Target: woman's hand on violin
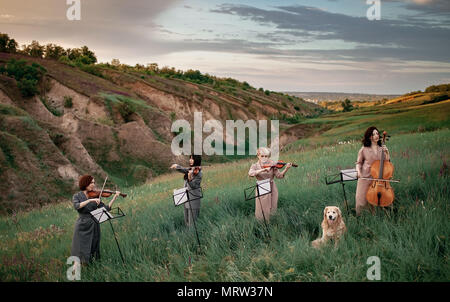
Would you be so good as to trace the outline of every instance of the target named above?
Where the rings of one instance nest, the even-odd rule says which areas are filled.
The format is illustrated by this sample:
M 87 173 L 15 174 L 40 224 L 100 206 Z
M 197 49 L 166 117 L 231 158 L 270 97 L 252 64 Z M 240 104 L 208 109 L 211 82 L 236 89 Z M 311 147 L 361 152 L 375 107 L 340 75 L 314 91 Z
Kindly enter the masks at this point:
M 260 173 L 265 172 L 270 172 L 271 168 L 272 167 L 267 167 L 262 169 L 261 168 Z
M 193 177 L 194 170 L 193 172 L 193 170 L 189 170 L 188 175 L 188 180 L 191 181 L 192 181 Z
M 177 165 L 178 164 L 172 164 L 170 167 L 170 169 L 176 169 Z
M 121 192 L 120 191 L 116 191 L 115 195 L 114 196 L 116 199 L 120 194 Z
M 288 169 L 292 166 L 292 163 L 287 163 L 286 166 L 287 170 Z
M 95 202 L 98 206 L 100 202 L 100 198 L 94 198 L 89 200 L 91 201 L 89 202 Z
M 386 152 L 388 152 L 388 148 L 386 146 L 382 146 L 382 150 Z

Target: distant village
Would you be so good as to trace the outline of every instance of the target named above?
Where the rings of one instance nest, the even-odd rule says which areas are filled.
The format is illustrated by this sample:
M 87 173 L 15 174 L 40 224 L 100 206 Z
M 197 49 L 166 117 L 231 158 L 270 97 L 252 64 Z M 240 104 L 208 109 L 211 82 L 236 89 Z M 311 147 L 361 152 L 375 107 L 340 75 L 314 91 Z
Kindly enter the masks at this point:
M 320 102 L 330 102 L 345 101 L 346 98 L 352 101 L 368 102 L 387 100 L 398 97 L 400 95 L 384 95 L 370 94 L 348 93 L 344 93 L 322 92 L 284 92 L 284 93 L 302 98 L 304 100 L 311 103 L 317 104 Z

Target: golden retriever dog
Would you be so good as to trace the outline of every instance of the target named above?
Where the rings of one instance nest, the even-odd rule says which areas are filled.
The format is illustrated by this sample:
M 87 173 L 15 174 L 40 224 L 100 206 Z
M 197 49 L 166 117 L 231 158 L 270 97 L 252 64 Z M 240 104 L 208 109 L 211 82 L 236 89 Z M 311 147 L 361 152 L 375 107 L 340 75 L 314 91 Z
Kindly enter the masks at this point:
M 312 245 L 315 249 L 320 247 L 331 239 L 334 241 L 336 247 L 340 238 L 346 231 L 346 227 L 342 217 L 341 211 L 339 207 L 333 206 L 328 206 L 324 208 L 323 216 L 323 220 L 321 224 L 322 230 L 322 237 L 312 241 Z

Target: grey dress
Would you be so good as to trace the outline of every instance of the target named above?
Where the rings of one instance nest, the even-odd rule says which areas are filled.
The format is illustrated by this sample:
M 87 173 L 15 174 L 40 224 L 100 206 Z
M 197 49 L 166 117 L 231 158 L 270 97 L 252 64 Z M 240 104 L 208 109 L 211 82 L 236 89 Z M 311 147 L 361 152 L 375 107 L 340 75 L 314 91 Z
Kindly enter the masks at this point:
M 201 202 L 201 198 L 191 201 L 190 200 L 190 205 L 192 209 L 192 213 L 189 207 L 189 202 L 188 202 L 184 203 L 184 214 L 185 224 L 190 227 L 193 221 L 197 219 L 199 215 Z M 189 182 L 186 178 L 184 181 L 184 187 L 187 187 L 189 191 L 189 198 L 191 199 L 195 198 L 192 196 L 201 196 L 201 189 L 202 171 L 200 170 L 198 174 L 194 175 L 193 179 Z M 188 173 L 189 169 L 181 166 L 177 164 L 176 170 L 184 174 Z
M 83 191 L 81 191 L 73 195 L 73 200 L 72 200 L 74 208 L 78 211 L 79 215 L 75 225 L 71 249 L 71 255 L 76 256 L 80 258 L 81 263 L 89 263 L 93 258 L 100 259 L 100 225 L 96 222 L 94 220 L 90 214 L 90 212 L 98 208 L 105 207 L 108 211 L 112 210 L 109 207 L 101 202 L 98 206 L 93 201 L 82 208 L 80 208 L 80 203 L 88 200 Z

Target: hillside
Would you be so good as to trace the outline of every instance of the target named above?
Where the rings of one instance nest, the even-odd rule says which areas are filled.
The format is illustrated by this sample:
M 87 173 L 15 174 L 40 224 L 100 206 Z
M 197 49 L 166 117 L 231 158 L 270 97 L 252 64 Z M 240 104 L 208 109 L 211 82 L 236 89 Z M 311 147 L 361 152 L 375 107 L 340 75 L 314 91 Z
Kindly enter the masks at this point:
M 327 101 L 323 100 L 316 103 L 324 108 L 334 111 L 344 111 L 341 103 L 347 99 L 349 99 L 353 108 L 364 108 L 368 107 L 385 105 L 387 104 L 402 103 L 409 102 L 407 103 L 415 102 L 419 104 L 423 103 L 423 104 L 439 102 L 450 98 L 450 92 L 447 88 L 448 84 L 443 84 L 443 89 L 429 89 L 435 86 L 428 87 L 424 92 L 419 91 L 415 92 L 408 93 L 404 95 L 400 96 L 385 96 L 381 97 L 374 96 L 373 98 L 367 97 L 369 98 L 362 98 L 357 96 L 353 97 L 349 96 L 344 99 L 334 100 L 329 100 Z
M 22 87 L 30 82 L 18 81 L 7 73 L 0 74 L 0 188 L 4 193 L 0 198 L 1 212 L 67 199 L 75 189 L 79 175 L 89 173 L 104 179 L 107 174 L 111 181 L 108 186 L 142 183 L 166 171 L 171 162 L 183 160 L 174 158 L 170 149 L 171 140 L 174 134 L 170 132 L 172 121 L 185 118 L 192 124 L 193 112 L 200 111 L 203 115 L 203 120 L 216 119 L 224 124 L 227 119 L 237 120 L 281 118 L 281 129 L 286 128 L 291 117 L 316 116 L 324 111 L 319 106 L 307 103 L 297 98 L 273 92 L 256 90 L 247 84 L 243 86 L 231 79 L 224 81 L 227 85 L 217 85 L 199 84 L 178 79 L 148 74 L 135 69 L 122 69 L 102 64 L 78 67 L 55 60 L 38 58 L 19 54 L 0 53 L 0 67 L 6 68 L 12 60 L 26 60 L 26 67 L 35 62 L 46 69 L 39 86 L 39 93 L 31 97 L 24 97 Z
M 394 136 L 405 133 L 434 131 L 435 130 L 445 128 L 450 128 L 450 98 L 447 92 L 442 93 L 428 93 L 417 98 L 406 101 L 394 101 L 379 105 L 362 107 L 349 112 L 338 112 L 326 115 L 316 118 L 305 119 L 297 124 L 285 129 L 284 133 L 296 133 L 293 138 L 285 140 L 283 146 L 284 151 L 308 148 L 316 148 L 320 146 L 332 144 L 343 144 L 360 140 L 364 130 L 373 125 L 377 126 L 380 131 L 386 130 L 388 134 Z M 304 129 L 320 129 L 320 135 L 309 135 L 303 138 L 297 139 L 298 133 L 304 131 Z

